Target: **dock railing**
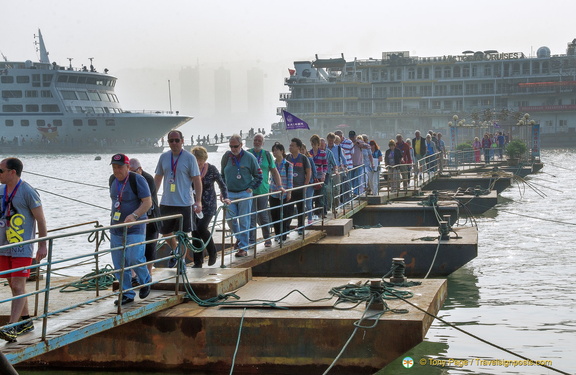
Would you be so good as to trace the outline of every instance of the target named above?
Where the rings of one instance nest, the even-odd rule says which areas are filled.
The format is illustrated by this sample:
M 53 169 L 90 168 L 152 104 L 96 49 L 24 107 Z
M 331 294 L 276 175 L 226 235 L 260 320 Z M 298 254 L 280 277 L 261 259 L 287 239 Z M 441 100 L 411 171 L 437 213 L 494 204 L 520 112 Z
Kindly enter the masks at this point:
M 275 240 L 282 247 L 290 233 L 296 232 L 302 239 L 306 238 L 307 229 L 311 226 L 319 224 L 324 226 L 324 221 L 328 218 L 327 213 L 331 212 L 334 219 L 339 211 L 344 215 L 359 206 L 359 197 L 367 194 L 364 166 L 360 166 L 346 171 L 340 171 L 332 174 L 328 182 L 316 182 L 283 191 L 276 191 L 231 201 L 231 204 L 222 204 L 222 214 L 219 218 L 222 230 L 221 247 L 221 266 L 225 267 L 225 261 L 226 249 L 241 250 L 249 250 L 254 249 L 253 258 L 258 256 L 257 245 L 267 241 Z M 263 226 L 240 228 L 239 223 L 243 220 L 248 220 L 259 213 L 266 212 L 270 215 L 273 210 L 277 210 L 279 216 L 277 220 L 271 219 L 269 223 L 263 225 L 269 227 L 270 238 L 259 238 L 255 235 L 255 241 L 241 247 L 235 239 L 240 234 L 249 235 L 253 231 Z M 278 206 L 272 206 L 268 205 L 264 208 L 231 216 L 228 206 L 248 201 L 254 204 L 254 199 L 273 196 L 278 197 L 283 196 Z M 297 192 L 302 198 L 285 202 L 286 194 Z M 285 222 L 290 223 L 301 216 L 301 223 L 284 230 Z M 278 233 L 273 229 L 275 224 L 280 224 L 281 231 Z M 318 190 L 319 194 L 313 195 Z
M 42 328 L 41 339 L 45 341 L 48 327 L 49 317 L 57 314 L 84 306 L 111 296 L 117 296 L 117 313 L 122 314 L 122 298 L 125 291 L 137 289 L 173 279 L 175 280 L 175 296 L 179 293 L 179 281 L 181 273 L 183 260 L 174 254 L 151 261 L 137 264 L 129 267 L 124 265 L 126 249 L 132 247 L 154 242 L 157 239 L 126 245 L 127 229 L 135 223 L 123 223 L 110 226 L 101 226 L 97 224 L 95 228 L 63 234 L 57 234 L 11 244 L 0 246 L 0 250 L 30 244 L 47 241 L 47 256 L 42 262 L 25 267 L 16 268 L 0 272 L 0 276 L 29 269 L 31 273 L 36 275 L 36 290 L 23 294 L 0 300 L 1 311 L 11 311 L 8 305 L 14 301 L 29 297 L 35 297 L 35 306 L 38 306 L 39 297 L 43 296 L 43 306 L 41 314 L 36 308 L 30 319 L 13 323 L 7 324 L 1 328 L 10 328 L 33 320 L 42 320 Z M 54 276 L 58 276 L 59 266 L 70 262 L 75 262 L 83 268 L 88 264 L 94 265 L 95 271 L 91 276 L 82 278 L 83 281 L 94 281 L 94 289 L 90 289 L 90 297 L 67 306 L 50 309 L 51 292 L 55 290 L 73 286 L 77 281 L 60 283 Z M 152 263 L 176 258 L 179 265 L 174 275 L 159 279 L 124 290 L 120 287 L 119 290 L 104 294 L 99 282 L 102 278 L 112 278 L 115 273 L 120 273 L 120 286 L 122 285 L 125 270 L 129 270 Z M 59 259 L 54 257 L 54 243 L 59 240 L 67 240 L 86 235 L 90 238 L 96 238 L 94 251 Z M 106 237 L 105 232 L 113 228 L 121 228 L 123 232 L 123 245 L 114 248 L 102 249 L 101 245 Z M 108 255 L 117 250 L 122 253 L 122 266 L 118 271 L 102 266 L 102 257 Z M 163 217 L 138 221 L 138 224 L 146 224 L 164 220 L 177 219 L 182 229 L 182 215 L 172 215 Z M 44 277 L 43 287 L 39 286 L 41 272 Z M 163 239 L 176 238 L 176 235 L 164 237 Z M 42 267 L 45 271 L 39 272 Z M 94 258 L 87 262 L 85 260 Z

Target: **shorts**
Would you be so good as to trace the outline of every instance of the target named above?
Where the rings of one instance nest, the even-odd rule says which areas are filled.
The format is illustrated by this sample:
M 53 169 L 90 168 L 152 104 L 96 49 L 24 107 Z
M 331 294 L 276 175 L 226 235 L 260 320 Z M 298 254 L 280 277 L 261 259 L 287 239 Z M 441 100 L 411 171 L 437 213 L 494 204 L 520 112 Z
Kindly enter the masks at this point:
M 169 216 L 179 214 L 183 215 L 182 222 L 182 231 L 187 233 L 192 231 L 192 227 L 191 214 L 192 209 L 191 206 L 170 206 L 160 205 L 161 216 Z M 180 219 L 171 219 L 162 221 L 160 233 L 164 235 L 171 233 L 174 233 L 180 230 Z
M 32 258 L 22 257 L 0 256 L 0 271 L 6 271 L 11 269 L 30 266 L 33 260 Z M 28 278 L 31 272 L 31 269 L 28 269 L 20 271 L 0 275 L 0 278 L 23 277 Z

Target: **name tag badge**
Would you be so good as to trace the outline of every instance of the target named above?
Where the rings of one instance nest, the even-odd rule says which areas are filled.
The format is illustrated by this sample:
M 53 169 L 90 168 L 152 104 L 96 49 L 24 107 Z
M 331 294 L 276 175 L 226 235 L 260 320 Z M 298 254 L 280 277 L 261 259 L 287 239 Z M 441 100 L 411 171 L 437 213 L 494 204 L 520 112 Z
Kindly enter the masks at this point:
M 298 173 L 293 173 L 293 177 L 297 177 L 298 175 Z
M 121 216 L 121 213 L 118 211 L 117 210 L 114 214 L 113 219 L 115 221 L 119 221 Z
M 176 185 L 174 184 L 170 184 L 170 192 L 175 192 L 176 190 Z

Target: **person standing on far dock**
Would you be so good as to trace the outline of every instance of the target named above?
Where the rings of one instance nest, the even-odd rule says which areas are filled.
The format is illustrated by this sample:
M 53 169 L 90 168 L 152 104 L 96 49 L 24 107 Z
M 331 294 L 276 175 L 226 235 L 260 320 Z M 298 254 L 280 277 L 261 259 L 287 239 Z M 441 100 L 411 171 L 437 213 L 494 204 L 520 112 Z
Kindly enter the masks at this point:
M 17 243 L 33 239 L 35 235 L 35 228 L 37 223 L 40 238 L 48 234 L 41 201 L 37 192 L 26 182 L 20 179 L 24 164 L 17 158 L 8 158 L 0 161 L 0 183 L 4 184 L 0 189 L 0 246 L 11 244 L 16 246 L 0 251 L 0 271 L 29 266 L 32 264 L 33 248 L 32 244 L 18 246 Z M 30 319 L 27 298 L 20 298 L 12 301 L 10 315 L 8 323 L 23 322 L 13 327 L 0 329 L 0 338 L 10 342 L 16 341 L 16 337 L 34 329 L 33 323 Z M 30 269 L 4 274 L 0 277 L 7 279 L 13 297 L 25 294 L 26 280 L 30 274 Z M 35 259 L 38 263 L 48 254 L 45 240 L 38 243 L 38 248 Z
M 160 203 L 160 211 L 163 216 L 182 214 L 182 231 L 187 233 L 192 231 L 192 206 L 196 214 L 202 211 L 202 182 L 196 157 L 188 151 L 183 149 L 183 134 L 177 130 L 171 130 L 168 135 L 168 139 L 170 150 L 161 154 L 155 172 L 154 180 L 157 191 L 162 184 L 163 194 Z M 161 227 L 161 235 L 167 237 L 180 230 L 180 219 L 172 219 L 163 221 Z M 173 251 L 177 248 L 177 238 L 171 238 L 166 241 Z M 192 184 L 196 199 L 191 194 Z
M 150 190 L 145 178 L 138 174 L 134 174 L 129 171 L 129 158 L 123 154 L 117 154 L 112 157 L 111 162 L 113 173 L 113 179 L 111 176 L 110 193 L 112 204 L 111 225 L 126 223 L 134 223 L 141 219 L 146 220 L 148 211 L 152 206 L 152 200 Z M 128 246 L 145 241 L 146 231 L 146 224 L 135 224 L 125 228 L 111 228 L 110 233 L 110 248 L 119 248 L 111 253 L 112 258 L 115 269 L 119 271 L 123 267 L 128 267 L 146 262 L 145 251 L 145 245 L 141 244 L 133 246 Z M 122 294 L 121 304 L 123 305 L 134 301 L 135 294 L 134 290 L 129 290 L 132 286 L 131 270 L 135 272 L 139 284 L 146 284 L 151 282 L 151 277 L 147 267 L 144 265 L 124 271 L 121 288 L 126 291 Z M 139 295 L 141 299 L 146 298 L 150 293 L 150 284 L 140 288 Z M 121 280 L 121 272 L 116 272 L 116 279 Z M 114 304 L 119 304 L 117 299 Z M 135 182 L 130 182 L 131 178 Z

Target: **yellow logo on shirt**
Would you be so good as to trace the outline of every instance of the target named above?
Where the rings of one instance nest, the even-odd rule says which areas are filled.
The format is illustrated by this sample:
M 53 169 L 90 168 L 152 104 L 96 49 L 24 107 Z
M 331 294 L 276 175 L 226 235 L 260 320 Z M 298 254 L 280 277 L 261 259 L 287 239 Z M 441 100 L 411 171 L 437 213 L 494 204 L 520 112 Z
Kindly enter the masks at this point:
M 20 214 L 16 214 L 11 217 L 10 222 L 10 226 L 6 232 L 6 236 L 9 243 L 17 243 L 23 241 L 24 230 L 23 226 L 25 223 L 25 219 L 24 215 Z

